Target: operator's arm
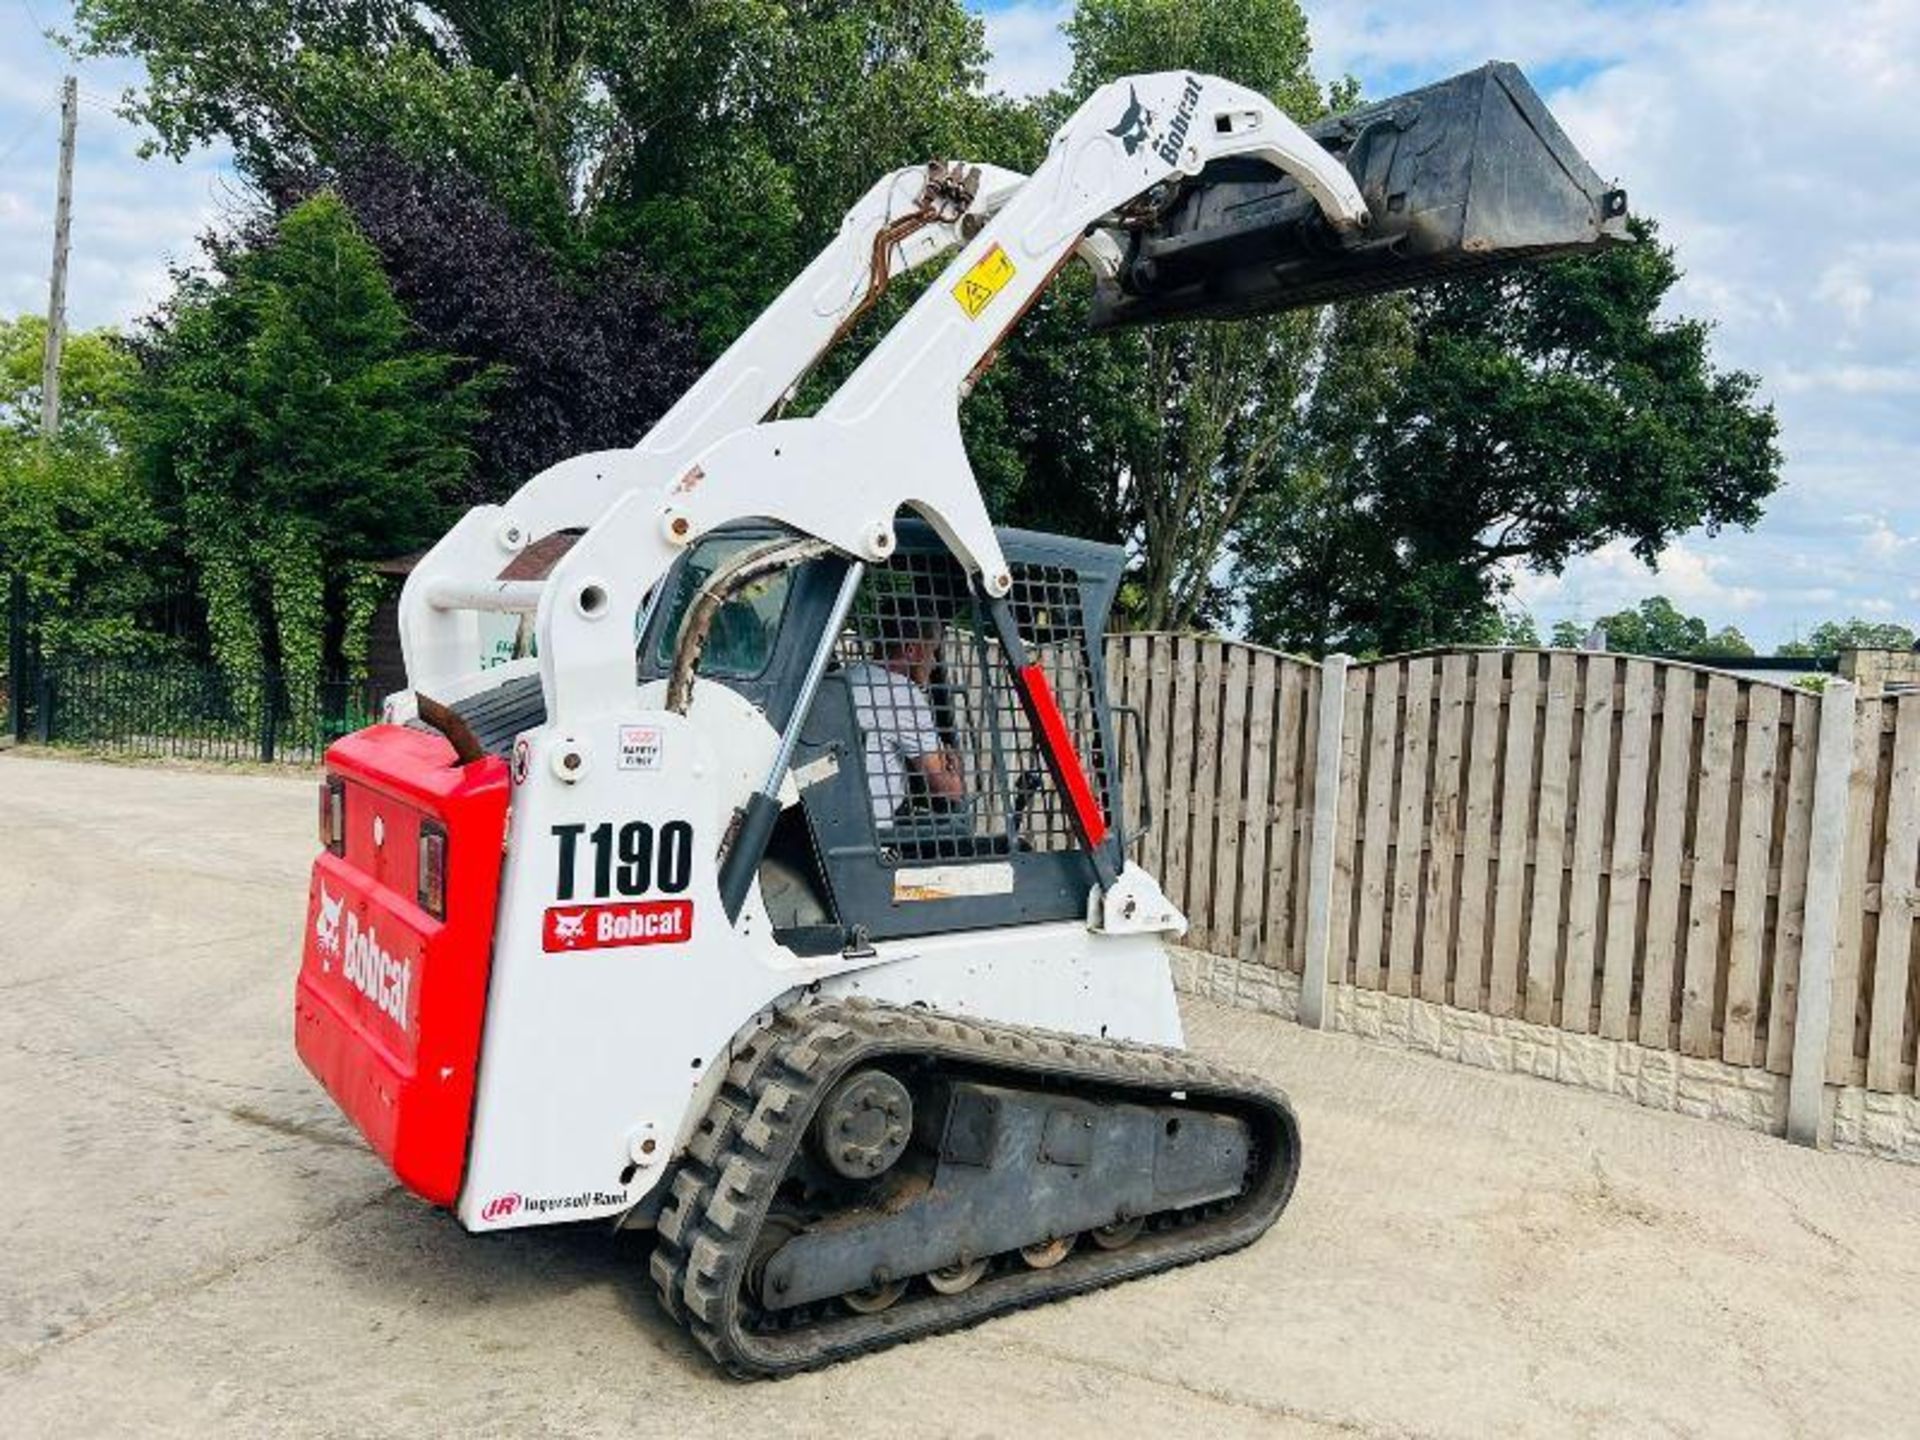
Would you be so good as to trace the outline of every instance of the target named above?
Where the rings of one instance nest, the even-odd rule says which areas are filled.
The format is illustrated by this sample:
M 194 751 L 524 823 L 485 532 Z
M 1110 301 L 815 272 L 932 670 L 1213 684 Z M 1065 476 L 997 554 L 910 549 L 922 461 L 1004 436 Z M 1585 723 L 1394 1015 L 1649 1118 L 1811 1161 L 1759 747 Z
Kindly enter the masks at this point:
M 960 756 L 946 741 L 927 696 L 918 684 L 901 677 L 892 677 L 895 737 L 899 753 L 913 774 L 921 779 L 928 797 L 946 800 L 964 799 L 965 787 Z
M 922 779 L 930 796 L 953 800 L 964 798 L 965 788 L 960 758 L 951 748 L 943 747 L 930 752 L 907 757 L 909 764 Z

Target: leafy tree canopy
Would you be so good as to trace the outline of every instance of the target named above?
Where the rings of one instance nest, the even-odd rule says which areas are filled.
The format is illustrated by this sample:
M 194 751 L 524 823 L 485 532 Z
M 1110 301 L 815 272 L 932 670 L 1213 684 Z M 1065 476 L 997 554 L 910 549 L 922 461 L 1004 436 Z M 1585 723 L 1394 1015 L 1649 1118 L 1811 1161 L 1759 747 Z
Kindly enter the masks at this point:
M 1661 318 L 1658 309 L 1680 274 L 1673 255 L 1645 220 L 1634 222 L 1636 243 L 1483 280 L 1446 284 L 1408 296 L 1408 340 L 1376 412 L 1337 464 L 1299 477 L 1250 526 L 1240 553 L 1254 634 L 1299 649 L 1340 643 L 1396 650 L 1447 639 L 1502 594 L 1515 566 L 1556 573 L 1571 560 L 1621 538 L 1649 562 L 1678 534 L 1695 526 L 1752 525 L 1780 479 L 1773 409 L 1755 402 L 1755 376 L 1714 369 L 1703 323 Z
M 17 571 L 26 581 L 36 639 L 49 653 L 130 653 L 141 648 L 133 616 L 154 595 L 151 555 L 163 537 L 162 527 L 131 477 L 120 443 L 125 427 L 125 400 L 136 366 L 130 353 L 113 332 L 95 331 L 67 335 L 61 351 L 61 426 L 51 443 L 40 437 L 41 382 L 46 326 L 43 318 L 0 319 L 0 584 Z
M 462 358 L 462 373 L 493 373 L 486 414 L 474 434 L 474 463 L 465 500 L 501 499 L 529 477 L 571 454 L 633 445 L 696 378 L 700 369 L 691 337 L 665 317 L 659 284 L 622 254 L 608 253 L 583 264 L 578 275 L 564 274 L 551 251 L 514 223 L 465 171 L 420 168 L 388 150 L 352 155 L 338 166 L 333 187 L 350 207 L 357 225 L 378 250 L 396 296 L 431 346 Z M 282 197 L 282 204 L 314 190 L 311 180 Z
M 1738 629 L 1729 626 L 1710 633 L 1707 621 L 1683 613 L 1664 595 L 1645 598 L 1636 607 L 1606 616 L 1595 622 L 1605 633 L 1608 651 L 1643 655 L 1747 657 L 1757 653 Z M 1555 625 L 1551 642 L 1558 648 L 1581 648 L 1593 626 L 1567 619 Z
M 1087 278 L 1075 267 L 1029 316 L 973 407 L 985 411 L 968 433 L 977 467 L 994 482 L 1007 519 L 1128 544 L 1137 566 L 1121 598 L 1131 623 L 1147 628 L 1179 628 L 1226 620 L 1230 603 L 1221 586 L 1221 561 L 1244 516 L 1292 457 L 1332 440 L 1356 357 L 1374 343 L 1392 343 L 1379 328 L 1392 322 L 1376 307 L 1247 321 L 1181 325 L 1095 336 L 1086 333 Z M 1230 7 L 1168 0 L 1082 0 L 1067 28 L 1073 59 L 1069 85 L 1037 107 L 1051 127 L 1100 85 L 1119 76 L 1184 67 L 1222 75 L 1261 91 L 1296 116 L 1311 117 L 1325 107 L 1310 71 L 1306 22 L 1295 0 L 1248 0 Z M 996 453 L 986 435 L 989 418 L 1008 446 Z
M 1915 647 L 1916 632 L 1907 626 L 1891 622 L 1875 622 L 1856 617 L 1847 620 L 1823 622 L 1813 627 L 1805 637 L 1780 645 L 1776 653 L 1783 656 L 1800 657 L 1830 656 L 1844 649 L 1881 649 L 1910 650 Z
M 81 431 L 104 442 L 112 440 L 123 414 L 128 386 L 138 369 L 133 357 L 116 333 L 105 329 L 67 334 L 62 343 L 60 366 L 60 406 L 63 431 Z M 47 327 L 44 317 L 29 315 L 10 320 L 0 317 L 0 425 L 19 434 L 38 434 L 41 419 L 43 364 Z
M 379 266 L 378 256 L 337 196 L 327 191 L 295 207 L 255 246 L 215 250 L 215 273 L 183 276 L 173 297 L 140 340 L 147 370 L 136 407 L 141 455 L 153 492 L 181 535 L 206 592 L 216 656 L 232 676 L 252 677 L 265 666 L 305 680 L 317 676 L 328 660 L 355 660 L 368 607 L 361 562 L 424 544 L 441 530 L 449 499 L 464 487 L 484 377 L 458 378 L 454 358 L 421 346 Z
M 534 339 L 510 354 L 476 343 L 497 318 L 453 303 L 504 251 L 474 243 L 471 276 L 415 253 L 416 220 L 491 206 L 550 251 L 563 282 L 588 295 L 649 259 L 708 358 L 734 337 L 815 251 L 853 199 L 889 168 L 943 154 L 1034 165 L 1052 126 L 1095 85 L 1117 74 L 1187 65 L 1236 78 L 1303 118 L 1321 110 L 1298 0 L 1082 0 L 1069 24 L 1072 76 L 1060 93 L 1021 106 L 983 92 L 983 27 L 959 0 L 722 0 L 687 6 L 632 0 L 258 0 L 76 0 L 80 48 L 143 59 L 152 83 L 125 104 L 174 153 L 217 138 L 231 144 L 244 173 L 270 187 L 315 174 L 354 199 L 403 293 L 440 345 L 510 368 L 533 433 L 516 435 L 503 414 L 480 435 L 482 470 L 504 473 L 592 432 L 591 417 L 542 392 L 538 373 L 583 375 L 632 361 L 624 304 L 570 356 Z M 1650 558 L 1683 529 L 1752 523 L 1779 479 L 1775 422 L 1749 375 L 1715 369 L 1705 325 L 1659 313 L 1679 271 L 1646 223 L 1636 245 L 1492 279 L 1306 314 L 1086 338 L 1084 278 L 1073 271 L 1029 317 L 966 407 L 966 438 L 999 518 L 1126 542 L 1136 562 L 1126 594 L 1134 623 L 1177 627 L 1242 619 L 1255 637 L 1294 649 L 1397 650 L 1484 630 L 1516 569 L 1552 571 L 1616 538 Z M 364 188 L 350 173 L 370 153 L 388 153 L 424 176 L 471 175 L 462 197 Z M 621 349 L 604 364 L 598 334 Z
M 613 249 L 659 256 L 682 313 L 696 323 L 710 353 L 731 340 L 825 238 L 850 202 L 887 170 L 939 154 L 1001 154 L 995 130 L 1009 107 L 982 94 L 983 24 L 956 0 L 738 0 L 667 6 L 647 0 L 431 0 L 270 0 L 239 6 L 212 0 L 78 0 L 74 16 L 82 51 L 142 58 L 151 82 L 123 105 L 173 155 L 218 139 L 231 145 L 243 173 L 256 180 L 334 167 L 373 145 L 429 168 L 465 169 L 508 214 L 571 258 Z

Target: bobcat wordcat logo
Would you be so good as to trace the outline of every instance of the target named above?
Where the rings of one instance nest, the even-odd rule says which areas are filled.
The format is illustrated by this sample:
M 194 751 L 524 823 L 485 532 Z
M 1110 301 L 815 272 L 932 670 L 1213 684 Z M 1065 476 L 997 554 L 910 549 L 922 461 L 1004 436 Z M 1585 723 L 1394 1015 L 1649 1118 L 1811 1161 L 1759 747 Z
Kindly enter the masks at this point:
M 1199 77 L 1189 74 L 1171 120 L 1164 129 L 1157 132 L 1155 126 L 1156 113 L 1142 104 L 1134 87 L 1129 86 L 1129 102 L 1116 124 L 1106 132 L 1119 139 L 1127 155 L 1132 156 L 1144 147 L 1151 147 L 1153 154 L 1169 166 L 1177 165 L 1203 91 Z
M 340 930 L 344 898 L 332 896 L 323 880 L 320 885 L 317 914 L 314 927 L 316 946 L 323 958 L 323 969 L 331 970 L 331 961 L 340 956 Z
M 691 899 L 624 902 L 576 907 L 550 907 L 545 913 L 543 949 L 549 953 L 627 946 L 685 943 L 692 938 L 694 907 Z
M 1154 114 L 1142 105 L 1134 88 L 1130 85 L 1129 104 L 1117 124 L 1107 132 L 1121 141 L 1127 154 L 1131 157 L 1148 139 L 1148 130 Z
M 1202 89 L 1197 77 L 1189 75 L 1173 118 L 1157 145 L 1155 152 L 1161 160 L 1171 166 L 1178 163 L 1182 146 L 1186 139 Z
M 356 915 L 349 910 L 345 915 L 345 956 L 342 972 L 348 984 L 365 996 L 404 1031 L 408 1024 L 408 1006 L 412 975 L 411 958 L 398 958 L 380 944 L 375 926 L 370 924 L 363 930 Z

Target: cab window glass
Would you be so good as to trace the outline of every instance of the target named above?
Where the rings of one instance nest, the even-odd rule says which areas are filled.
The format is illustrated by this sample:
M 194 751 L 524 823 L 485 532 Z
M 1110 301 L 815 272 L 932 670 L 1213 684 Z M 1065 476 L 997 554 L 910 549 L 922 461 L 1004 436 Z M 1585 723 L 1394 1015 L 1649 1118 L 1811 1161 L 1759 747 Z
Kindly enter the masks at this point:
M 746 679 L 760 675 L 769 662 L 790 592 L 790 567 L 736 590 L 715 615 L 699 664 L 700 673 L 711 676 Z M 765 537 L 711 536 L 697 544 L 674 573 L 664 624 L 660 629 L 655 661 L 664 670 L 670 663 L 685 615 L 703 585 L 721 564 L 749 547 L 765 543 Z

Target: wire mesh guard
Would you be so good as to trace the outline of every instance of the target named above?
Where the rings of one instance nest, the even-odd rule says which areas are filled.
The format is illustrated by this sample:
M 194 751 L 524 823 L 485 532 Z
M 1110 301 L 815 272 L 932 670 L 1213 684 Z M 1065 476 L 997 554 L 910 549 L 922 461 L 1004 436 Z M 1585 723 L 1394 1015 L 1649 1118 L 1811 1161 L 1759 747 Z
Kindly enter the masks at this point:
M 910 552 L 870 570 L 837 646 L 862 738 L 862 761 L 878 843 L 898 857 L 927 862 L 987 858 L 1024 850 L 1061 852 L 1077 845 L 1066 801 L 1056 786 L 985 612 L 960 566 L 947 555 Z M 1010 604 L 1030 657 L 1046 674 L 1095 794 L 1106 808 L 1107 770 L 1095 709 L 1093 674 L 1077 574 L 1066 567 L 1015 564 Z

